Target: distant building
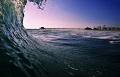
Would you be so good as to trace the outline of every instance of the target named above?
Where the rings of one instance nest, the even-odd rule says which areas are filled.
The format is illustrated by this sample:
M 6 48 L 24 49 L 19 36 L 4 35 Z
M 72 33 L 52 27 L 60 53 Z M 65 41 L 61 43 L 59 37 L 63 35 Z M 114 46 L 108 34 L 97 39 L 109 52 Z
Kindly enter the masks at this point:
M 107 30 L 107 26 L 106 28 L 104 24 L 102 30 Z
M 92 30 L 92 29 L 88 27 L 86 28 L 84 29 L 86 30 Z
M 94 26 L 93 30 L 120 30 L 120 28 L 118 27 L 106 27 L 104 24 L 103 27 L 99 26 L 96 27 Z
M 43 27 L 39 28 L 42 29 L 46 29 Z
M 94 30 L 98 30 L 94 25 L 93 31 Z

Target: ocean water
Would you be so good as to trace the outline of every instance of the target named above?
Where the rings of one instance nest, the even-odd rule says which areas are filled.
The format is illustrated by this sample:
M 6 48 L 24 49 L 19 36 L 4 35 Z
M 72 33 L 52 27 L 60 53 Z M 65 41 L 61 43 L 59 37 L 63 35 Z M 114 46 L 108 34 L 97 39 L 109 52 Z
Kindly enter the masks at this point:
M 61 29 L 42 29 L 38 30 L 27 30 L 28 32 L 29 33 L 40 42 L 42 41 L 43 48 L 42 49 L 51 53 L 52 55 L 53 53 L 53 60 L 50 61 L 55 61 L 51 64 L 55 65 L 52 68 L 56 67 L 55 68 L 55 74 L 52 76 L 59 77 L 57 76 L 64 77 L 119 77 L 120 75 L 120 36 L 120 32 L 118 31 L 101 31 L 83 30 L 79 30 Z M 58 76 L 57 74 L 58 72 Z
M 118 31 L 93 31 L 83 30 L 57 29 L 53 30 L 53 29 L 31 30 L 27 30 L 23 27 L 24 9 L 25 6 L 27 2 L 27 0 L 0 0 L 0 77 L 119 77 L 120 75 L 120 32 Z M 46 0 L 29 0 L 29 1 L 36 3 L 41 10 L 41 6 Z

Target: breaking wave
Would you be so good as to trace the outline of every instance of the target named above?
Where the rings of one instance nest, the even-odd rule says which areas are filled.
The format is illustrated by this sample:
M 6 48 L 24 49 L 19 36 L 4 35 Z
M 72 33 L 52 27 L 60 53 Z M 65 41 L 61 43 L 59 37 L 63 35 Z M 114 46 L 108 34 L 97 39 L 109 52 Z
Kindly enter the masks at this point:
M 37 42 L 32 36 L 28 34 L 23 26 L 24 8 L 27 2 L 27 0 L 0 0 L 0 77 L 47 77 L 47 76 L 49 77 L 48 72 L 46 72 L 47 65 L 46 67 L 45 61 L 49 60 L 48 56 L 49 57 L 53 55 L 49 55 L 47 51 L 43 51 L 41 47 L 40 43 Z M 32 2 L 33 2 L 38 5 L 39 10 L 44 8 L 41 8 L 42 4 L 43 4 L 47 1 L 45 0 L 28 0 Z M 47 60 L 43 60 L 46 58 L 48 58 Z

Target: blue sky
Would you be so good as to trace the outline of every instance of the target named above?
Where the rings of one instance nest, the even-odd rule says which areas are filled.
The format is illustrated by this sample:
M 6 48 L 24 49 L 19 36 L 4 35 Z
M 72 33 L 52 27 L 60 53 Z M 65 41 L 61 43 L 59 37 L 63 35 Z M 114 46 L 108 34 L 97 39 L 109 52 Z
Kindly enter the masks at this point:
M 45 6 L 43 6 L 44 8 L 44 10 L 37 9 L 37 6 L 30 2 L 27 3 L 25 10 L 24 24 L 25 28 L 38 28 L 42 26 L 43 26 L 47 28 L 83 28 L 88 26 L 90 27 L 99 26 L 103 26 L 103 25 L 115 27 L 120 27 L 120 0 L 47 0 L 47 2 Z

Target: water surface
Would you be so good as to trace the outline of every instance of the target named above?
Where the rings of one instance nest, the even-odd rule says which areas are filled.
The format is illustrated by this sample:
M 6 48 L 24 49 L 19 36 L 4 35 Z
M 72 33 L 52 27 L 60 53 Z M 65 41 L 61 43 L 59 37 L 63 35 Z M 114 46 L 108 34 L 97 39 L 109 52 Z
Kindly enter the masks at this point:
M 53 58 L 54 62 L 52 63 L 54 66 L 55 70 L 54 77 L 59 76 L 68 77 L 68 76 L 79 77 L 116 77 L 120 76 L 119 70 L 120 68 L 120 32 L 118 31 L 97 31 L 79 30 L 61 29 L 63 30 L 57 29 L 43 29 L 39 30 L 26 30 L 30 33 L 31 33 L 34 38 L 41 42 L 42 40 L 43 49 L 46 51 L 51 52 L 51 55 L 52 53 L 54 57 Z M 51 68 L 53 68 L 52 66 Z M 57 74 L 58 72 L 58 75 Z

